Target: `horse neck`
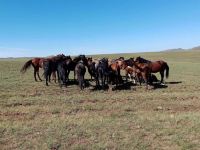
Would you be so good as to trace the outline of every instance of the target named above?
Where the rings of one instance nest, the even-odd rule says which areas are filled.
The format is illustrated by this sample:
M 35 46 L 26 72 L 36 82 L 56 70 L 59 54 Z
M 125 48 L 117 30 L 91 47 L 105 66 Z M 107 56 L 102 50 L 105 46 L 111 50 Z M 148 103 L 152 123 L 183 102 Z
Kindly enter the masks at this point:
M 135 68 L 138 69 L 140 70 L 138 71 L 143 71 L 144 69 L 139 65 L 143 65 L 144 67 L 144 64 L 140 63 L 139 64 L 135 63 L 134 63 Z

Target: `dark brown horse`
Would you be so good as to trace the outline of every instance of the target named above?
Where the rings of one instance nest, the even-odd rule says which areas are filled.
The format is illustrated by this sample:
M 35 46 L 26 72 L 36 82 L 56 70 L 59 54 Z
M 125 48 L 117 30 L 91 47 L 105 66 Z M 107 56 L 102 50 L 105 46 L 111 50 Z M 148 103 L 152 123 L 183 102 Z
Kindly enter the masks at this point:
M 96 77 L 96 66 L 95 68 L 96 64 L 93 60 L 92 57 L 88 57 L 87 60 L 87 65 L 88 71 L 91 77 L 91 81 L 93 76 L 95 79 Z
M 166 78 L 170 77 L 169 76 L 169 67 L 167 63 L 168 62 L 166 62 L 162 60 L 154 61 L 150 61 L 145 59 L 141 57 L 137 57 L 135 61 L 138 63 L 143 63 L 148 64 L 149 68 L 150 66 L 150 71 L 151 73 L 155 73 L 160 72 L 161 78 L 161 83 L 163 83 L 164 76 L 164 72 L 166 69 Z

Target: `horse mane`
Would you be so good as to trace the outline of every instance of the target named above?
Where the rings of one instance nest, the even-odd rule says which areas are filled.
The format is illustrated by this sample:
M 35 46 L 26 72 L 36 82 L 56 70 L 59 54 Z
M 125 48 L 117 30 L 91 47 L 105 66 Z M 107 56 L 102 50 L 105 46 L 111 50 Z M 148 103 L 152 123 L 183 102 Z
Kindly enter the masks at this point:
M 139 57 L 136 58 L 136 62 L 137 61 L 141 63 L 151 63 L 151 61 L 143 58 L 139 56 Z

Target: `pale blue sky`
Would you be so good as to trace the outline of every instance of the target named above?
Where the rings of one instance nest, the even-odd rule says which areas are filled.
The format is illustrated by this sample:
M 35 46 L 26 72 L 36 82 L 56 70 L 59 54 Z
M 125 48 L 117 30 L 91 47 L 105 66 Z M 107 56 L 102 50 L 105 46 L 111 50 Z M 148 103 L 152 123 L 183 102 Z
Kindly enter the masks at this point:
M 0 0 L 0 57 L 40 56 L 54 55 L 59 53 L 63 53 L 67 55 L 90 54 L 128 52 L 155 51 L 173 48 L 188 48 L 200 45 L 200 0 Z

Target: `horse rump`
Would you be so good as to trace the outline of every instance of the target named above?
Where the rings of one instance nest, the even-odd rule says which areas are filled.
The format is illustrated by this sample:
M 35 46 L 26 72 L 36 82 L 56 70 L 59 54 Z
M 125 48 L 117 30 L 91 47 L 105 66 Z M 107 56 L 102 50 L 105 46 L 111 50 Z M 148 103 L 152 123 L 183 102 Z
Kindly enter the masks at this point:
M 28 68 L 30 68 L 30 67 L 32 64 L 32 59 L 31 59 L 27 61 L 23 66 L 20 71 L 21 73 L 25 73 Z
M 83 90 L 85 87 L 85 83 L 84 78 L 86 70 L 86 68 L 83 62 L 84 61 L 79 61 L 76 66 L 75 69 L 75 73 L 76 73 L 79 84 L 80 89 Z
M 99 87 L 101 83 L 102 88 L 103 87 L 105 87 L 105 83 L 107 79 L 108 80 L 109 75 L 108 60 L 107 58 L 104 58 L 100 60 L 99 63 L 96 68 L 96 83 L 98 84 L 95 84 Z
M 61 85 L 67 86 L 67 81 L 66 83 L 67 79 L 67 65 L 65 61 L 61 61 L 63 62 L 58 62 L 56 72 L 57 70 L 58 81 L 61 88 L 63 86 Z

